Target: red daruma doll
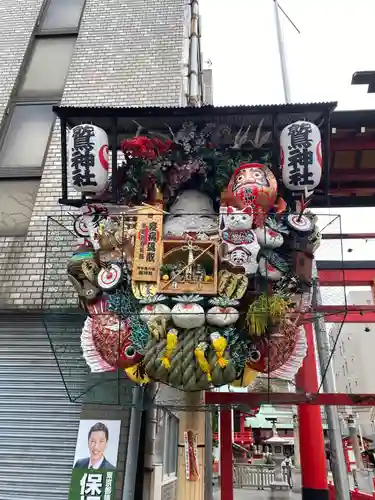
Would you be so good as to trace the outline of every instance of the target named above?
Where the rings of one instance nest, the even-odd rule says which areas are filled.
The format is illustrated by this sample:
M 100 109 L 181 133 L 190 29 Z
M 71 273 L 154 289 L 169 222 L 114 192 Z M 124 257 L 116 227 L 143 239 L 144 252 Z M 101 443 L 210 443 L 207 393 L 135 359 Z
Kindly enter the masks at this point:
M 251 206 L 254 208 L 254 218 L 256 227 L 262 226 L 266 215 L 275 203 L 277 195 L 277 181 L 270 169 L 265 165 L 257 163 L 249 163 L 237 167 L 232 176 L 228 185 L 228 194 L 233 197 L 240 199 L 244 207 Z

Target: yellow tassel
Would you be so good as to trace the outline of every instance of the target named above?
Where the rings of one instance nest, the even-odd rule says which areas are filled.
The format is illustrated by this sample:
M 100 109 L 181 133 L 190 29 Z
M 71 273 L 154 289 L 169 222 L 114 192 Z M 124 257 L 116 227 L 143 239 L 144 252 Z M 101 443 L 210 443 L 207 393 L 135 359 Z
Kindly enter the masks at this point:
M 212 334 L 211 335 L 211 339 L 212 345 L 216 353 L 217 358 L 217 362 L 221 368 L 225 368 L 228 364 L 228 360 L 227 360 L 223 357 L 226 349 L 227 347 L 227 342 L 225 338 L 220 335 L 216 332 Z
M 143 370 L 144 369 L 140 370 L 140 364 L 137 364 L 124 370 L 129 379 L 138 384 L 143 385 L 147 384 L 150 381 L 146 373 L 145 374 Z
M 168 357 L 166 356 L 164 356 L 161 361 L 162 361 L 163 366 L 167 369 L 171 368 L 170 367 L 170 362 Z
M 176 347 L 177 343 L 177 333 L 178 333 L 176 329 L 170 329 L 167 334 L 167 343 L 163 358 L 161 359 L 163 366 L 167 369 L 171 368 L 170 367 L 170 359 Z
M 217 362 L 221 368 L 225 368 L 227 366 L 228 362 L 229 361 L 225 359 L 222 354 L 217 353 L 217 358 L 218 356 Z
M 212 378 L 211 376 L 209 363 L 205 357 L 205 353 L 206 345 L 205 343 L 201 343 L 194 349 L 194 354 L 199 365 L 202 371 L 202 372 L 206 373 L 208 382 L 211 382 Z

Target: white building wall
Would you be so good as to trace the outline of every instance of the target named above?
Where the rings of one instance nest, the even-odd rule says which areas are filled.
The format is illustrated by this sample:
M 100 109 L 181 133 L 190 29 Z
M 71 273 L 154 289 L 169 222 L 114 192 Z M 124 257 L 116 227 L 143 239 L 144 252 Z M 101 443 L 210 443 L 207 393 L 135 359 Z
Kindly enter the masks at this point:
M 375 325 L 363 323 L 347 323 L 342 326 L 340 333 L 341 324 L 335 324 L 330 333 L 332 346 L 339 332 L 339 337 L 333 358 L 334 369 L 336 377 L 337 392 L 342 393 L 375 393 L 375 378 L 373 374 L 375 345 Z M 366 435 L 373 434 L 374 430 L 371 421 L 371 408 L 361 407 L 357 407 L 353 410 L 358 416 L 358 423 L 361 427 L 362 433 Z M 347 294 L 347 301 L 348 305 L 368 305 L 373 304 L 373 298 L 370 291 L 352 291 Z M 340 409 L 344 413 L 345 409 Z

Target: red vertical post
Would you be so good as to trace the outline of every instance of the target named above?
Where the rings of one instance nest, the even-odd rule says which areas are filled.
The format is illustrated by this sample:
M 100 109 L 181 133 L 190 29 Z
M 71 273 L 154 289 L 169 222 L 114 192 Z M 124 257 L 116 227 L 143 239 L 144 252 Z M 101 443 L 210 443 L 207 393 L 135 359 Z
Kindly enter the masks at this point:
M 325 445 L 320 406 L 302 404 L 298 406 L 299 429 L 300 457 L 302 480 L 302 500 L 328 500 L 328 488 L 326 462 Z M 306 393 L 316 393 L 318 389 L 318 383 L 313 328 L 311 323 L 307 323 L 305 326 L 307 345 L 307 354 L 302 366 L 296 378 L 297 386 Z
M 245 432 L 245 417 L 243 413 L 241 411 L 240 416 L 240 432 L 243 433 Z
M 232 449 L 232 419 L 231 410 L 225 409 L 220 409 L 220 461 L 221 483 L 221 500 L 234 500 L 233 485 L 233 472 Z

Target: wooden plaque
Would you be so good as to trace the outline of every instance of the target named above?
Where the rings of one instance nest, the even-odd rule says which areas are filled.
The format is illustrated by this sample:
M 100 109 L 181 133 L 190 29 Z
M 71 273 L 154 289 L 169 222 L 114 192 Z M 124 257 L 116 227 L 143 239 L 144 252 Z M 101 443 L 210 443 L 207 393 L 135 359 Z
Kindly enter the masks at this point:
M 150 282 L 158 282 L 159 271 L 162 261 L 163 216 L 162 205 L 153 207 L 149 206 L 140 208 L 137 214 L 137 218 L 135 239 L 132 278 L 133 281 Z

